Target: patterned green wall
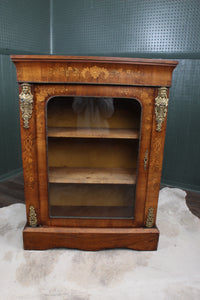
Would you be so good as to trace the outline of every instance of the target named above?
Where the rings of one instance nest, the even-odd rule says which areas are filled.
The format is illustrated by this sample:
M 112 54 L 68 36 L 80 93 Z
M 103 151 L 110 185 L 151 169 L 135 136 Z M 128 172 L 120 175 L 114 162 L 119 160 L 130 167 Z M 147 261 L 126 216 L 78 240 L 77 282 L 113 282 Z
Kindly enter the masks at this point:
M 17 92 L 16 75 L 15 66 L 11 63 L 8 55 L 0 55 L 0 126 L 1 130 L 0 141 L 0 178 L 3 179 L 13 174 L 21 171 L 21 160 L 20 139 L 19 116 L 18 100 Z
M 200 4 L 199 0 L 103 0 L 78 0 L 72 1 L 60 0 L 58 1 L 53 1 L 53 50 L 56 54 L 98 55 L 131 56 L 149 57 L 200 58 Z
M 1 0 L 0 3 L 0 53 L 4 54 L 25 53 L 39 53 L 43 54 L 45 53 L 49 54 L 49 31 L 50 33 L 49 23 L 50 15 L 49 0 L 33 0 Z
M 200 0 L 131 0 L 103 0 L 99 1 L 93 0 L 81 0 L 69 1 L 61 0 L 52 2 L 53 54 L 120 56 L 179 59 L 179 64 L 174 72 L 173 79 L 173 84 L 170 94 L 170 99 L 162 179 L 162 183 L 195 190 L 200 190 L 200 177 L 199 173 L 200 165 L 200 140 L 199 136 L 200 126 L 200 120 L 198 116 L 200 109 L 200 25 Z
M 50 19 L 49 8 L 50 10 L 49 0 L 39 1 L 41 0 L 1 0 L 0 3 L 0 126 L 1 130 L 0 141 L 0 181 L 12 175 L 22 171 L 19 122 L 18 94 L 16 80 L 16 72 L 14 64 L 10 60 L 9 54 L 14 54 L 39 53 L 44 54 L 49 53 L 49 45 Z
M 199 115 L 200 111 L 200 60 L 188 60 L 179 60 L 179 64 L 174 71 L 173 78 L 173 84 L 170 93 L 170 99 L 168 113 L 168 118 L 166 136 L 164 161 L 163 166 L 162 182 L 169 185 L 186 188 L 187 189 L 200 190 L 200 119 Z
M 200 190 L 200 177 L 198 173 L 200 166 L 200 141 L 199 137 L 200 125 L 199 117 L 200 105 L 200 38 L 200 5 L 199 0 L 110 0 L 61 0 L 57 1 L 51 0 L 36 1 L 28 0 L 1 0 L 0 5 L 0 54 L 19 53 L 48 53 L 70 55 L 94 55 L 139 57 L 179 59 L 179 64 L 174 72 L 170 98 L 162 179 L 162 183 L 191 189 Z M 21 167 L 19 139 L 18 105 L 16 97 L 16 87 L 13 76 L 13 68 L 7 56 L 2 55 L 0 61 L 1 74 L 0 91 L 0 103 L 1 137 L 0 176 L 10 172 Z

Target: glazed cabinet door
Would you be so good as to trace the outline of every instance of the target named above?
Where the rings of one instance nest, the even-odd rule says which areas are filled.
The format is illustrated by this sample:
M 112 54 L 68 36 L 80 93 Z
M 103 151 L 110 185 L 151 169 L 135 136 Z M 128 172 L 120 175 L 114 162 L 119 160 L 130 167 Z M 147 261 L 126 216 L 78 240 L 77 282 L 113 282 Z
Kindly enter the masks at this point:
M 129 227 L 144 226 L 144 212 L 146 197 L 147 179 L 151 137 L 154 89 L 129 87 L 74 86 L 48 86 L 48 95 L 45 91 L 45 86 L 39 85 L 35 88 L 35 96 L 37 104 L 36 122 L 37 132 L 37 142 L 39 187 L 41 218 L 42 225 L 91 227 L 89 226 L 104 227 Z

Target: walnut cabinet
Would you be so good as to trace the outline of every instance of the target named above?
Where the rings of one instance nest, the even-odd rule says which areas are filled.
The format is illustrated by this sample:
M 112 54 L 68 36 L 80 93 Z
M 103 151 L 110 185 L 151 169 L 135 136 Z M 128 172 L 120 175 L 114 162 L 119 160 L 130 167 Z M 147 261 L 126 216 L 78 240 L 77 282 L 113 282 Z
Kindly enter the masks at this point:
M 159 232 L 155 224 L 162 166 L 169 91 L 171 84 L 172 72 L 178 62 L 173 61 L 123 58 L 93 57 L 15 55 L 11 57 L 16 66 L 19 85 L 19 95 L 22 151 L 27 222 L 23 232 L 24 249 L 46 249 L 58 247 L 76 248 L 86 250 L 97 250 L 109 248 L 127 248 L 139 250 L 155 250 L 158 244 Z

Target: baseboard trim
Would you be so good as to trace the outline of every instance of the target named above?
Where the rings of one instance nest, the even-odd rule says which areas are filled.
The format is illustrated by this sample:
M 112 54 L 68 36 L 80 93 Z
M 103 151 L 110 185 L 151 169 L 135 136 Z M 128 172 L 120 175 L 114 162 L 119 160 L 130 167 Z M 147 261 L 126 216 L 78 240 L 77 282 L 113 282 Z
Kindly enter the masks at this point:
M 172 181 L 168 180 L 161 180 L 161 185 L 169 187 L 182 189 L 186 191 L 200 192 L 200 186 L 189 184 L 188 184 L 177 182 Z

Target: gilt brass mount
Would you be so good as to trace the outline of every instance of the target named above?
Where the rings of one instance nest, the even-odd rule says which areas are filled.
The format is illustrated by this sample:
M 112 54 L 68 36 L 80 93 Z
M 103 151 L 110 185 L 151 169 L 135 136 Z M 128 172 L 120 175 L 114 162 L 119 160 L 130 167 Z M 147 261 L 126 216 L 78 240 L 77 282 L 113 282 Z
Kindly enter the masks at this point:
M 23 83 L 22 85 L 21 83 L 22 91 L 19 96 L 20 100 L 20 109 L 22 113 L 22 118 L 24 121 L 24 125 L 23 127 L 27 129 L 28 127 L 29 129 L 29 119 L 31 118 L 33 107 L 33 96 L 31 92 L 31 85 L 27 83 Z
M 146 221 L 146 227 L 149 228 L 153 227 L 154 223 L 154 208 L 150 207 L 148 210 L 148 213 Z
M 155 99 L 155 111 L 157 126 L 156 131 L 160 132 L 162 129 L 162 124 L 164 121 L 167 114 L 168 100 L 169 100 L 167 97 L 167 88 L 165 87 L 160 87 L 158 90 L 158 95 Z
M 35 208 L 31 205 L 29 208 L 29 225 L 32 227 L 36 227 L 37 225 L 37 215 L 35 211 Z

